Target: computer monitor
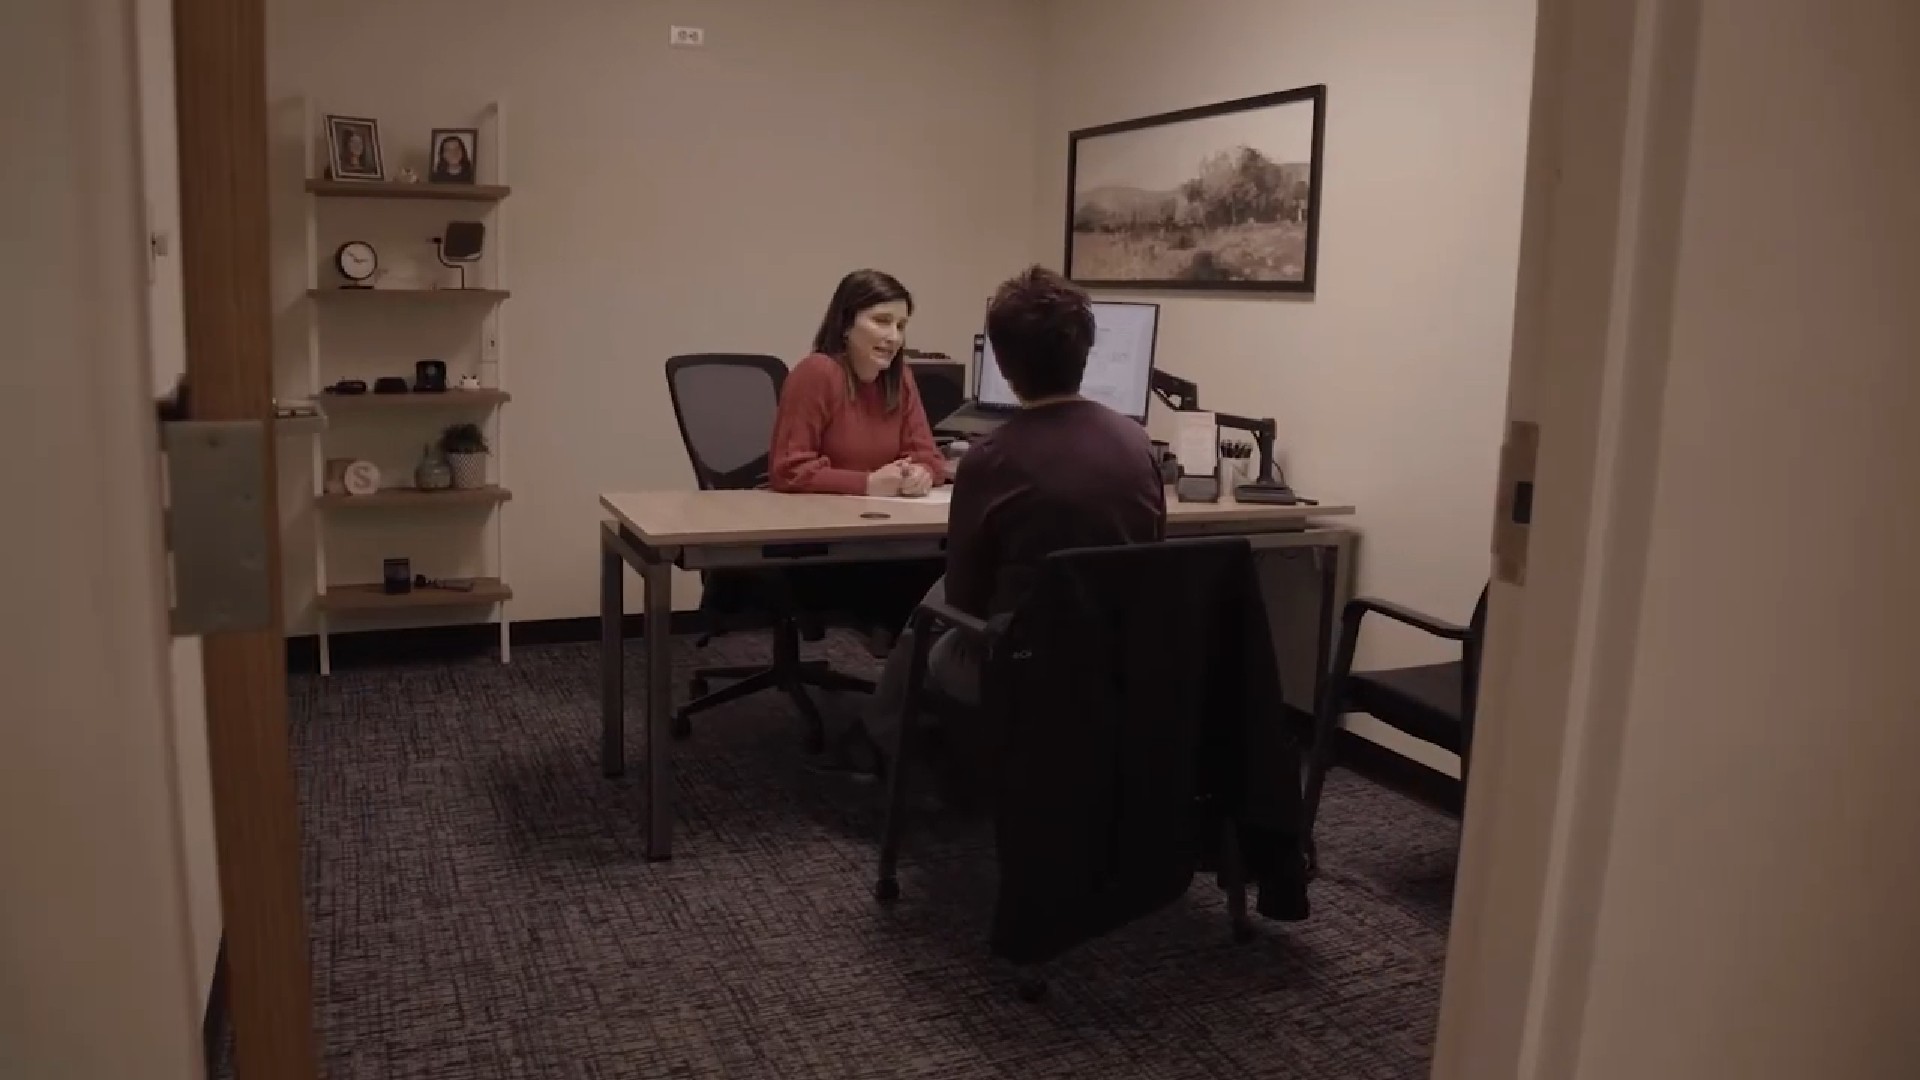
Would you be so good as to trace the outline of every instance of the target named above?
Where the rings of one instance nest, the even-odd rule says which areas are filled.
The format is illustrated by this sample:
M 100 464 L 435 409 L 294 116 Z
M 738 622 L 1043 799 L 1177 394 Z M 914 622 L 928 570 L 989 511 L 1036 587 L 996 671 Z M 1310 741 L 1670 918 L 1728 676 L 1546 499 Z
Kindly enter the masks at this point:
M 1157 336 L 1158 304 L 1139 302 L 1095 301 L 1092 305 L 1096 327 L 1095 340 L 1088 358 L 1080 393 L 1144 424 L 1147 415 Z M 1020 402 L 998 369 L 990 338 L 986 343 L 976 373 L 976 401 L 988 408 L 1016 408 Z

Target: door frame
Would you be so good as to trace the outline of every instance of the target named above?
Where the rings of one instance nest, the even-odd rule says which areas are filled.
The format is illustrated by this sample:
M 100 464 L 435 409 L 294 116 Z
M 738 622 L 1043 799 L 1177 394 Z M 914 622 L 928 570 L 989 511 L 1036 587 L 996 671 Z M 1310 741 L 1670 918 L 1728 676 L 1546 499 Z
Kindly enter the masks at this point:
M 273 414 L 273 376 L 265 0 L 173 0 L 176 110 L 180 169 L 180 227 L 189 414 L 192 420 L 254 420 L 267 426 L 259 515 L 267 538 L 265 571 L 272 600 L 266 628 L 205 634 L 202 652 L 211 779 L 228 973 L 228 1007 L 235 1033 L 235 1063 L 238 1076 L 310 1080 L 318 1066 L 311 1000 L 309 942 L 301 879 L 302 847 L 289 739 Z
M 1539 422 L 1543 434 L 1527 586 L 1494 585 L 1479 722 L 1434 1073 L 1441 1078 L 1552 1077 L 1578 1047 L 1578 1027 L 1616 782 L 1624 687 L 1651 499 L 1650 468 L 1666 359 L 1663 330 L 1673 261 L 1670 222 L 1678 207 L 1698 0 L 1540 0 L 1509 417 Z M 189 372 L 195 418 L 272 420 L 264 0 L 174 0 L 180 155 L 181 230 Z M 286 731 L 284 642 L 277 595 L 267 631 L 208 636 L 204 657 L 216 821 L 240 1075 L 309 1078 L 316 1070 L 297 812 Z M 271 579 L 278 583 L 277 499 L 262 506 L 273 541 Z M 269 439 L 267 492 L 275 482 Z
M 1537 422 L 1541 438 L 1524 584 L 1493 584 L 1476 737 L 1433 1075 L 1444 1080 L 1568 1080 L 1575 1068 L 1608 852 L 1650 525 L 1688 144 L 1700 0 L 1540 0 L 1508 420 Z

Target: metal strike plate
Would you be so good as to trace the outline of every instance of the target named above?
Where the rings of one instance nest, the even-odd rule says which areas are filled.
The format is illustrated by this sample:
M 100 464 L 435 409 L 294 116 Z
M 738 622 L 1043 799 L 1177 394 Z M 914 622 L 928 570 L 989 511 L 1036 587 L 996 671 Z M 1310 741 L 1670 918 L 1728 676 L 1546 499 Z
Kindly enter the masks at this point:
M 1518 585 L 1526 584 L 1540 435 L 1539 426 L 1536 422 L 1511 420 L 1501 454 L 1500 479 L 1493 536 L 1494 576 L 1502 582 Z
M 174 601 L 171 616 L 172 633 L 177 636 L 266 629 L 271 625 L 273 593 L 268 571 L 269 529 L 265 500 L 268 423 L 261 421 L 206 421 L 172 420 L 161 423 L 168 487 L 167 535 L 172 565 Z

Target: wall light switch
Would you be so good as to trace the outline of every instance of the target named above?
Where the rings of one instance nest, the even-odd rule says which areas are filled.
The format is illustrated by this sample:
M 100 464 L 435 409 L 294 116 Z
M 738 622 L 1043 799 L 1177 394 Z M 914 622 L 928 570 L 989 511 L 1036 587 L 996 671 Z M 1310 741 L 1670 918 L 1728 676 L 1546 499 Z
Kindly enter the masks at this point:
M 704 47 L 704 30 L 698 27 L 672 26 L 670 30 L 670 45 L 676 47 Z

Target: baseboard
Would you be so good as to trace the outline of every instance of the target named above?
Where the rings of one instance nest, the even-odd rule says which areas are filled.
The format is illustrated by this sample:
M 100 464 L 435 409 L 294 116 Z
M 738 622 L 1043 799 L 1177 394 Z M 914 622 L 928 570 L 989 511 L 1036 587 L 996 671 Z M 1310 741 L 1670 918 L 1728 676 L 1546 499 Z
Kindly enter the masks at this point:
M 372 666 L 402 662 L 455 659 L 484 655 L 499 647 L 498 623 L 475 623 L 459 625 L 343 632 L 328 636 L 333 669 Z M 508 637 L 514 646 L 592 642 L 600 638 L 600 620 L 596 615 L 572 618 L 511 622 Z M 287 665 L 289 673 L 315 673 L 320 666 L 317 635 L 299 635 L 286 638 Z M 697 611 L 674 611 L 669 628 L 674 635 L 701 632 L 705 622 Z M 629 614 L 623 618 L 623 638 L 644 638 L 645 615 Z
M 230 1023 L 229 1006 L 229 971 L 225 938 L 222 934 L 203 1012 L 203 1041 L 204 1061 L 209 1080 L 214 1080 L 225 1034 Z
M 1382 786 L 1400 792 L 1436 808 L 1457 816 L 1463 811 L 1464 791 L 1459 780 L 1344 728 L 1336 732 L 1335 767 L 1346 768 Z M 1313 718 L 1301 710 L 1288 708 L 1289 720 L 1309 743 L 1312 736 Z

